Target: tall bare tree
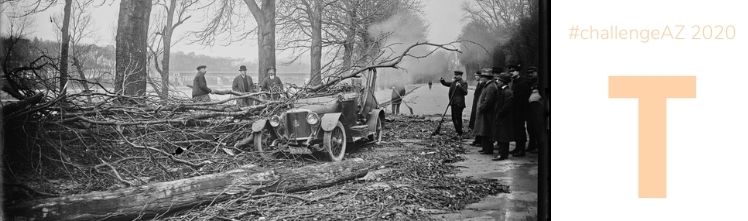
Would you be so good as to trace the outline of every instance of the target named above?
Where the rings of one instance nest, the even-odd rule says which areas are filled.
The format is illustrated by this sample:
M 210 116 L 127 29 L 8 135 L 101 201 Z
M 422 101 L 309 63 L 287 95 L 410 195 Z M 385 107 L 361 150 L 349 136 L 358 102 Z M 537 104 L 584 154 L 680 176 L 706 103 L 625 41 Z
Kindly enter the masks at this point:
M 73 0 L 65 0 L 64 11 L 63 16 L 62 35 L 60 62 L 59 66 L 60 70 L 60 87 L 61 93 L 65 93 L 64 89 L 67 82 L 68 74 L 68 62 L 70 37 L 69 32 L 71 12 L 72 8 Z
M 93 35 L 93 31 L 91 30 L 92 20 L 90 13 L 86 13 L 86 9 L 92 4 L 94 0 L 73 0 L 69 21 L 68 34 L 69 42 L 68 63 L 74 68 L 78 75 L 79 79 L 75 79 L 68 74 L 69 79 L 78 80 L 74 83 L 80 83 L 84 90 L 89 90 L 89 88 L 85 74 L 85 67 L 92 47 L 91 43 L 87 45 L 82 41 L 86 40 L 90 40 Z M 64 29 L 57 18 L 55 18 L 54 22 L 57 27 L 58 39 L 61 43 L 64 36 L 62 33 Z M 68 68 L 68 72 L 72 72 L 69 68 Z
M 193 6 L 196 6 L 197 0 L 156 0 L 155 5 L 162 7 L 161 15 L 157 14 L 156 16 L 165 18 L 162 24 L 156 25 L 156 28 L 160 28 L 154 35 L 152 43 L 149 47 L 155 68 L 159 72 L 161 79 L 160 92 L 158 92 L 164 102 L 168 99 L 169 91 L 170 57 L 172 45 L 176 43 L 172 38 L 175 30 L 182 24 L 192 16 L 187 14 Z M 159 55 L 162 58 L 159 60 Z
M 403 10 L 413 10 L 417 8 L 417 1 L 411 0 L 349 0 L 345 1 L 325 0 L 292 0 L 284 1 L 279 5 L 278 20 L 280 38 L 279 50 L 292 50 L 293 54 L 298 55 L 292 61 L 309 52 L 311 65 L 310 84 L 315 85 L 319 83 L 323 73 L 334 76 L 351 70 L 354 66 L 359 67 L 363 66 L 365 59 L 371 61 L 372 56 L 363 56 L 367 54 L 377 53 L 371 46 L 380 39 L 370 36 L 368 28 L 373 24 L 382 21 Z M 335 69 L 334 73 L 328 72 Z
M 532 11 L 537 9 L 537 0 L 473 0 L 475 1 L 466 2 L 463 7 L 467 14 L 469 19 L 485 23 L 493 33 L 508 32 L 513 32 L 519 25 L 520 20 L 530 16 Z
M 141 96 L 145 94 L 146 89 L 147 67 L 147 54 L 148 30 L 150 14 L 152 4 L 150 0 L 133 0 L 129 1 L 123 0 L 120 4 L 116 42 L 116 63 L 115 86 L 115 91 L 119 94 Z
M 323 32 L 323 17 L 325 12 L 325 8 L 329 7 L 333 3 L 338 1 L 332 0 L 292 0 L 290 1 L 285 1 L 281 4 L 279 18 L 281 25 L 285 28 L 284 35 L 286 43 L 283 45 L 289 45 L 307 47 L 310 54 L 310 72 L 309 85 L 317 85 L 321 83 L 322 64 Z
M 264 81 L 267 75 L 268 68 L 275 68 L 276 59 L 275 55 L 276 41 L 275 37 L 276 25 L 276 0 L 213 0 L 209 4 L 214 10 L 206 10 L 211 19 L 204 29 L 194 33 L 200 42 L 207 44 L 213 44 L 220 39 L 227 39 L 231 42 L 244 40 L 252 34 L 256 34 L 258 43 L 258 77 L 260 83 Z M 255 26 L 250 25 L 246 19 L 250 14 L 254 19 Z

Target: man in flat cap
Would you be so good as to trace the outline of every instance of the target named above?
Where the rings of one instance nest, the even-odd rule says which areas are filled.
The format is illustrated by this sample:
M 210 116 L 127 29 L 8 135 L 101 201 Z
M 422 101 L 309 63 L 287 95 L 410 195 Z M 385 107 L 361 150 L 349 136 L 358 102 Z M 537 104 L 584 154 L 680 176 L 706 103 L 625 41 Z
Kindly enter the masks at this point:
M 462 127 L 462 112 L 466 106 L 465 103 L 465 96 L 468 92 L 468 87 L 467 83 L 462 79 L 463 71 L 454 71 L 454 76 L 453 81 L 449 82 L 446 81 L 442 78 L 440 78 L 440 83 L 445 86 L 449 87 L 448 95 L 450 99 L 449 105 L 451 109 L 452 119 L 455 129 L 457 133 L 457 139 L 461 138 L 463 134 Z
M 255 86 L 251 77 L 247 75 L 247 69 L 245 65 L 241 65 L 239 69 L 240 74 L 233 80 L 232 86 L 232 90 L 235 91 L 245 93 L 255 92 Z M 251 98 L 241 98 L 236 100 L 238 106 L 240 107 L 245 106 L 249 106 L 255 103 L 253 101 Z
M 516 144 L 516 148 L 512 151 L 512 155 L 515 156 L 520 157 L 525 155 L 525 148 L 527 144 L 526 126 L 527 117 L 529 110 L 529 104 L 528 100 L 531 93 L 530 82 L 527 76 L 520 75 L 519 69 L 519 65 L 511 65 L 509 68 L 509 74 L 511 74 L 511 88 L 514 96 L 513 103 L 513 112 L 514 124 L 513 131 Z
M 512 80 L 510 73 L 493 73 L 498 76 L 496 82 L 498 86 L 498 90 L 494 104 L 493 113 L 494 114 L 492 132 L 493 138 L 497 143 L 499 151 L 499 155 L 492 160 L 499 161 L 508 159 L 509 153 L 509 142 L 514 139 L 514 132 L 513 109 L 512 107 L 514 98 L 512 89 L 509 85 Z
M 213 91 L 207 87 L 207 83 L 205 77 L 207 67 L 205 65 L 201 65 L 197 67 L 197 73 L 193 81 L 192 93 L 192 97 L 194 102 L 210 102 L 210 98 L 209 94 Z
M 274 100 L 278 100 L 281 98 L 281 94 L 285 93 L 282 82 L 280 78 L 276 76 L 276 69 L 273 67 L 269 67 L 267 70 L 267 78 L 263 80 L 260 86 L 261 91 L 265 91 L 270 93 L 270 99 Z

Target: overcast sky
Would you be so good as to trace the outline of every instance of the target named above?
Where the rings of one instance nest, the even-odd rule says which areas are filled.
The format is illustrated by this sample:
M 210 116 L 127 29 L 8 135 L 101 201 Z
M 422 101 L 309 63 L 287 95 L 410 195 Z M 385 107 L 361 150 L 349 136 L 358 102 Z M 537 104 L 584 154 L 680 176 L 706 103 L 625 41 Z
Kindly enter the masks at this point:
M 433 42 L 444 43 L 456 40 L 464 23 L 462 5 L 465 0 L 423 0 L 423 7 L 424 18 L 429 24 L 428 40 Z M 173 51 L 193 52 L 206 55 L 238 58 L 254 62 L 257 58 L 257 41 L 253 39 L 232 43 L 228 46 L 219 45 L 208 47 L 190 43 L 190 39 L 185 39 L 173 47 Z M 94 37 L 90 42 L 102 45 L 114 44 L 114 40 L 119 1 L 114 2 L 90 9 L 93 17 Z M 28 37 L 38 37 L 44 39 L 55 40 L 54 24 L 49 21 L 51 17 L 61 14 L 63 8 L 61 2 L 59 5 L 41 13 L 32 16 L 32 25 Z M 193 17 L 176 31 L 175 36 L 183 35 L 186 31 L 200 28 L 205 13 L 195 12 Z M 6 18 L 4 14 L 1 23 L 3 33 L 7 32 Z M 279 62 L 283 61 L 283 56 L 279 56 Z

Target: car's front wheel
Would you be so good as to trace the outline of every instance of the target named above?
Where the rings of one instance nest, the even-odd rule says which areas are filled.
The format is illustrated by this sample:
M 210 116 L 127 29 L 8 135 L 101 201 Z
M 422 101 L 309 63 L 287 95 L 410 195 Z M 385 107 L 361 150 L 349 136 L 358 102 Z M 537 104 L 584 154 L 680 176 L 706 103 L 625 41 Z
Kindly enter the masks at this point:
M 336 161 L 334 162 L 340 161 L 343 159 L 345 152 L 347 143 L 346 140 L 346 135 L 345 130 L 341 122 L 338 122 L 335 128 L 330 131 L 325 131 L 323 135 L 323 146 L 325 150 L 326 150 L 331 161 Z
M 382 123 L 383 119 L 382 118 L 378 118 L 380 119 L 377 119 L 377 123 L 376 125 L 375 132 L 372 137 L 372 139 L 376 144 L 380 144 L 382 140 L 383 132 L 384 134 L 383 121 Z
M 272 155 L 278 150 L 272 146 L 272 142 L 273 140 L 271 135 L 271 131 L 268 128 L 264 128 L 259 132 L 254 133 L 254 138 L 253 138 L 255 146 L 255 147 L 262 157 L 266 159 L 270 159 L 274 156 Z

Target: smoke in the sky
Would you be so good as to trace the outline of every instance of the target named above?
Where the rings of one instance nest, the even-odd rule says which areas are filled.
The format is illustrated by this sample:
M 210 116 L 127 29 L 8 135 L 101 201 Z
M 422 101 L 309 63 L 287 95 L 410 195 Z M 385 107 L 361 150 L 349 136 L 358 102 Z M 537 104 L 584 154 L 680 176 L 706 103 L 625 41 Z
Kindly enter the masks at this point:
M 418 83 L 425 83 L 430 80 L 436 82 L 440 76 L 452 77 L 446 73 L 451 73 L 450 69 L 454 68 L 456 57 L 452 55 L 454 52 L 439 51 L 425 58 L 407 58 L 398 66 L 402 69 L 384 69 L 380 70 L 377 84 L 380 88 L 386 88 L 395 85 L 402 85 Z M 369 32 L 370 36 L 388 36 L 381 46 L 387 55 L 394 57 L 403 53 L 409 46 L 418 42 L 422 42 L 427 41 L 428 26 L 423 18 L 418 14 L 408 11 L 403 11 L 380 23 L 374 25 L 370 27 Z M 432 49 L 425 46 L 420 46 L 409 51 L 415 56 L 421 56 L 426 54 Z

